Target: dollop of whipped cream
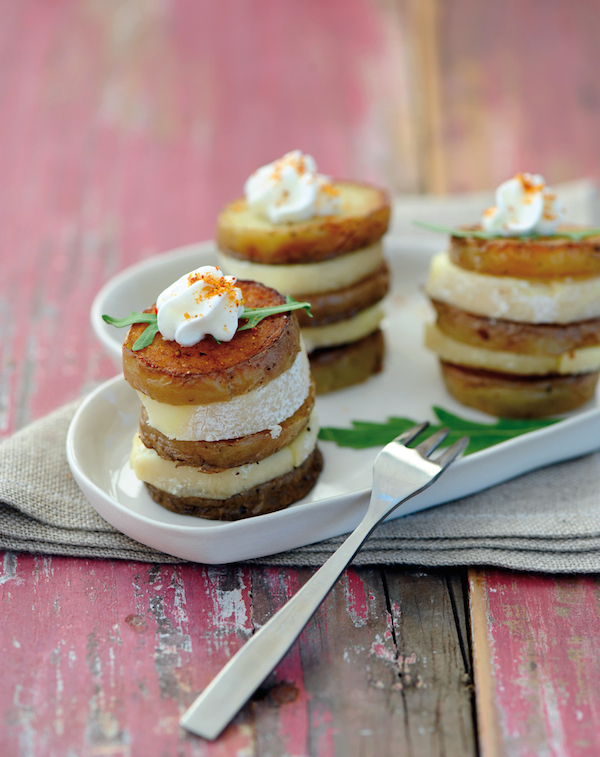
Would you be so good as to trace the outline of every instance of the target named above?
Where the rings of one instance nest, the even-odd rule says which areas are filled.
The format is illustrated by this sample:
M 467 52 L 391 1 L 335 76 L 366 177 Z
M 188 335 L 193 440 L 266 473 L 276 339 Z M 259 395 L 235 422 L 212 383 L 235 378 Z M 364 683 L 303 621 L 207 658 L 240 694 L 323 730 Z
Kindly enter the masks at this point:
M 156 304 L 158 329 L 165 340 L 178 342 L 181 346 L 193 346 L 209 335 L 220 341 L 230 342 L 237 330 L 238 320 L 244 310 L 242 290 L 235 286 L 236 278 L 232 276 L 225 276 L 218 268 L 211 266 L 203 266 L 181 277 L 159 295 Z
M 553 234 L 564 217 L 564 207 L 550 188 L 546 186 L 543 177 L 537 174 L 519 173 L 513 178 L 501 184 L 496 191 L 496 205 L 486 210 L 483 215 L 481 225 L 484 231 L 505 236 L 518 236 L 533 233 L 544 235 Z
M 304 221 L 317 216 L 333 215 L 341 211 L 341 203 L 339 192 L 332 184 L 329 178 L 317 172 L 317 166 L 312 156 L 303 154 L 299 149 L 286 154 L 282 158 L 260 168 L 251 175 L 245 183 L 244 190 L 248 207 L 256 214 L 267 218 L 273 224 Z

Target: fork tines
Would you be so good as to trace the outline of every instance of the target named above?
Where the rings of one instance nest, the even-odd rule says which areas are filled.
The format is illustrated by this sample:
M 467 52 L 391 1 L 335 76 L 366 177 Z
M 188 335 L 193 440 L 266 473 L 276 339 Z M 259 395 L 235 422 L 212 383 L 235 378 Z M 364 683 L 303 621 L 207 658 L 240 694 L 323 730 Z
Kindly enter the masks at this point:
M 427 457 L 444 441 L 450 432 L 449 428 L 445 427 L 434 433 L 430 437 L 419 444 L 415 448 L 422 456 Z
M 439 430 L 433 434 L 414 448 L 422 456 L 428 458 L 450 434 L 450 429 L 446 427 Z M 447 466 L 465 451 L 469 443 L 469 437 L 462 437 L 441 454 L 438 458 L 432 461 L 441 466 L 442 468 Z M 407 446 L 426 430 L 430 426 L 429 422 L 424 422 L 409 429 L 395 439 L 394 441 Z
M 452 462 L 464 452 L 468 446 L 470 440 L 469 437 L 462 437 L 441 454 L 435 462 L 443 468 L 450 464 Z

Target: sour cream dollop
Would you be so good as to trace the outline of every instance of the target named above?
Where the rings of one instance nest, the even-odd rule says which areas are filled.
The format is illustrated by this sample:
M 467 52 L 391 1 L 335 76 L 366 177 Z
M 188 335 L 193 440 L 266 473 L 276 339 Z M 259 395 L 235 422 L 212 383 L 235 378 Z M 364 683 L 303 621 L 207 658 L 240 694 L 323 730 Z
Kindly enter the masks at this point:
M 483 215 L 481 225 L 484 231 L 498 234 L 502 236 L 517 236 L 533 233 L 544 235 L 553 234 L 564 217 L 564 207 L 550 188 L 546 186 L 543 177 L 537 174 L 521 173 L 501 184 L 496 191 L 496 205 L 486 210 Z
M 338 190 L 333 186 L 328 177 L 318 173 L 316 163 L 312 156 L 303 154 L 299 149 L 286 154 L 282 158 L 260 168 L 251 175 L 245 183 L 244 190 L 248 207 L 259 216 L 265 217 L 273 224 L 304 221 L 317 216 L 332 215 L 341 212 L 341 203 Z
M 220 341 L 230 342 L 237 330 L 238 320 L 244 310 L 242 290 L 235 286 L 236 278 L 232 276 L 225 276 L 218 268 L 211 266 L 203 266 L 183 276 L 161 293 L 156 301 L 158 329 L 165 340 L 178 342 L 181 346 L 193 346 L 209 335 Z

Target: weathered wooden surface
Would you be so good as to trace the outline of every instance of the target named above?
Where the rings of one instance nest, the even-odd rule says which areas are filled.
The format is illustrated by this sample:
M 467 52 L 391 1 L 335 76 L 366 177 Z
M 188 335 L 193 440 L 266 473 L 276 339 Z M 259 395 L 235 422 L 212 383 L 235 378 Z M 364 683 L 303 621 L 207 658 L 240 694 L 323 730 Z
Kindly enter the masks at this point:
M 103 755 L 275 755 L 475 755 L 465 617 L 459 575 L 374 569 L 348 570 L 295 646 L 219 740 L 211 744 L 179 730 L 178 717 L 241 644 L 309 577 L 311 571 L 240 567 L 169 566 L 7 554 L 0 575 L 0 595 L 4 616 L 1 634 L 4 684 L 0 692 L 2 754 L 30 756 Z
M 477 698 L 483 757 L 532 757 L 536 755 L 559 755 L 566 757 L 594 757 L 600 753 L 600 732 L 598 727 L 600 707 L 600 625 L 598 610 L 598 578 L 526 575 L 496 570 L 472 572 L 470 579 L 477 691 L 483 693 Z
M 542 174 L 552 183 L 588 176 L 600 179 L 600 147 L 597 136 L 600 125 L 600 85 L 596 74 L 600 61 L 597 41 L 600 30 L 600 6 L 592 0 L 571 3 L 566 0 L 539 3 L 535 0 L 512 0 L 501 4 L 475 0 L 427 0 L 438 8 L 437 49 L 442 73 L 437 111 L 441 112 L 436 140 L 442 143 L 443 173 L 441 189 L 454 191 L 491 188 L 522 169 Z
M 551 182 L 600 173 L 598 169 L 597 8 L 591 0 L 580 3 L 520 1 L 502 7 L 477 0 L 319 0 L 240 3 L 203 0 L 24 0 L 4 4 L 0 20 L 0 409 L 0 436 L 5 436 L 115 373 L 88 326 L 89 305 L 101 285 L 118 270 L 151 254 L 212 236 L 216 213 L 255 167 L 297 146 L 313 154 L 326 173 L 375 181 L 398 191 L 488 189 L 520 169 L 539 171 Z M 240 643 L 308 576 L 307 571 L 146 565 L 7 554 L 1 571 L 3 684 L 0 694 L 0 753 L 28 757 L 120 755 L 475 755 L 469 647 L 459 574 L 350 570 L 263 691 L 214 745 L 180 732 L 176 718 Z M 470 572 L 481 754 L 588 756 L 598 754 L 598 585 L 591 578 L 529 577 L 500 571 Z

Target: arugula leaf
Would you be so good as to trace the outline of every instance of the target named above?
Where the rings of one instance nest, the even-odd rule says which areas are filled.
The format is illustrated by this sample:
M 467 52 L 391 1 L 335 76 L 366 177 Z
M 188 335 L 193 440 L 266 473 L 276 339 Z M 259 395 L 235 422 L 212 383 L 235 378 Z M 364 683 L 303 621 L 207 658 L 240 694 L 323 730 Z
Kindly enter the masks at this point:
M 138 351 L 150 345 L 158 332 L 157 317 L 156 313 L 138 313 L 133 311 L 129 316 L 119 319 L 103 314 L 102 316 L 103 320 L 110 325 L 120 328 L 133 325 L 137 323 L 147 323 L 148 325 L 140 335 L 132 347 L 133 351 Z
M 420 228 L 461 238 L 477 238 L 490 240 L 499 238 L 504 239 L 505 237 L 496 233 L 479 230 L 468 230 L 417 221 L 412 221 L 412 224 Z M 600 235 L 600 228 L 588 228 L 590 229 L 568 230 L 561 230 L 551 234 L 544 234 L 532 233 L 515 236 L 511 238 L 526 239 L 536 239 L 545 237 L 558 238 L 565 238 L 574 241 L 580 241 L 591 236 Z
M 105 314 L 101 316 L 103 320 L 110 325 L 120 328 L 143 322 L 151 324 L 157 322 L 157 317 L 156 313 L 141 313 L 132 311 L 131 315 L 118 319 Z
M 439 407 L 432 408 L 440 424 L 430 424 L 425 436 L 420 437 L 419 442 L 442 427 L 450 427 L 450 433 L 444 443 L 450 445 L 465 435 L 471 438 L 466 454 L 471 454 L 506 440 L 556 423 L 560 419 L 531 419 L 521 420 L 500 418 L 494 423 L 479 423 L 462 418 Z M 359 449 L 375 446 L 383 446 L 411 427 L 417 424 L 415 420 L 398 417 L 389 417 L 385 423 L 351 421 L 352 428 L 324 427 L 320 429 L 319 438 L 324 441 L 334 441 L 338 446 Z
M 157 323 L 157 315 L 153 313 L 138 313 L 133 311 L 129 316 L 118 319 L 105 314 L 101 318 L 110 325 L 120 328 L 139 323 L 147 323 L 148 325 L 140 335 L 132 347 L 132 351 L 138 351 L 150 345 L 159 331 Z M 238 331 L 254 328 L 265 318 L 271 315 L 287 312 L 299 309 L 306 309 L 311 318 L 309 302 L 298 302 L 287 294 L 286 303 L 282 305 L 251 309 L 245 309 L 239 319 L 247 319 L 248 323 L 238 327 Z M 219 340 L 215 339 L 219 345 Z
M 277 306 L 271 306 L 262 308 L 248 309 L 245 308 L 240 318 L 249 320 L 247 324 L 238 327 L 238 331 L 254 328 L 261 321 L 268 316 L 280 313 L 287 312 L 299 309 L 306 309 L 310 317 L 312 317 L 310 310 L 310 302 L 298 302 L 289 295 L 287 295 L 285 304 Z
M 420 228 L 457 237 L 466 238 L 475 237 L 473 238 L 492 239 L 498 237 L 500 235 L 479 230 L 468 230 L 423 222 L 413 220 L 412 224 Z

